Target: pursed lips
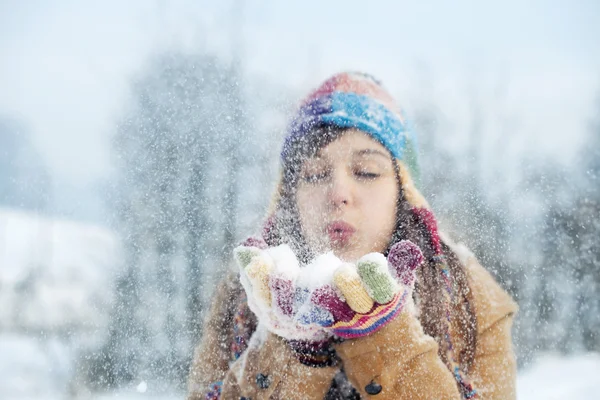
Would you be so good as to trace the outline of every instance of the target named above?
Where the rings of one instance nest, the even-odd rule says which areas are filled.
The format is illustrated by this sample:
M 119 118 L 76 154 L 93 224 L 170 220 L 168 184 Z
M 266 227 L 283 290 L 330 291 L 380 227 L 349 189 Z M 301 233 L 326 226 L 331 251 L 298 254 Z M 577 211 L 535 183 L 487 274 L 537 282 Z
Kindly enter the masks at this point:
M 354 234 L 356 230 L 352 225 L 344 221 L 339 220 L 331 222 L 326 225 L 325 230 L 332 244 L 345 245 L 350 239 Z

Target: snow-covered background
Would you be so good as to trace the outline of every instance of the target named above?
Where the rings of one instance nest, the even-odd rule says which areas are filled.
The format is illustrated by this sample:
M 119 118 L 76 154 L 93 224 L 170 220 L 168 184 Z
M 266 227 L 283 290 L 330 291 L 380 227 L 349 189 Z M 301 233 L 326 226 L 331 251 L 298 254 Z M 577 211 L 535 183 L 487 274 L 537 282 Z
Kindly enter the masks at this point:
M 0 395 L 16 398 L 20 395 L 44 397 L 49 394 L 59 395 L 66 392 L 73 379 L 77 360 L 86 349 L 98 347 L 107 335 L 109 319 L 114 300 L 113 288 L 121 257 L 118 241 L 113 233 L 102 227 L 55 218 L 51 218 L 34 213 L 0 208 L 0 363 Z
M 298 98 L 333 72 L 360 69 L 378 76 L 406 110 L 419 133 L 423 191 L 447 232 L 467 244 L 521 305 L 513 333 L 519 361 L 518 396 L 526 399 L 600 398 L 600 99 L 599 4 L 594 1 L 563 2 L 509 0 L 495 4 L 473 0 L 406 2 L 317 1 L 287 2 L 259 0 L 211 2 L 194 0 L 105 2 L 52 0 L 28 2 L 0 1 L 0 323 L 0 399 L 125 398 L 181 399 L 192 348 L 202 331 L 202 319 L 216 282 L 221 277 L 233 243 L 256 229 L 267 208 L 278 172 L 278 152 L 287 117 Z

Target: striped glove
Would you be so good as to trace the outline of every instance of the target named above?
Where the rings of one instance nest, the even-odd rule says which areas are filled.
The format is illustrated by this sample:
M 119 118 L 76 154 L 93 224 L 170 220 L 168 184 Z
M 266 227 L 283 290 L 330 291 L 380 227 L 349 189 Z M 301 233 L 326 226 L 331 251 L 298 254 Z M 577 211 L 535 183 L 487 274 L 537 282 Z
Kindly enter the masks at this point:
M 297 320 L 307 324 L 318 324 L 333 335 L 346 339 L 365 336 L 375 332 L 393 320 L 405 307 L 410 300 L 415 279 L 415 270 L 423 262 L 423 256 L 419 248 L 411 241 L 402 241 L 391 247 L 387 260 L 381 253 L 371 253 L 358 260 L 356 265 L 344 264 L 336 268 L 333 274 L 333 282 L 315 289 L 311 294 L 310 302 L 312 310 Z

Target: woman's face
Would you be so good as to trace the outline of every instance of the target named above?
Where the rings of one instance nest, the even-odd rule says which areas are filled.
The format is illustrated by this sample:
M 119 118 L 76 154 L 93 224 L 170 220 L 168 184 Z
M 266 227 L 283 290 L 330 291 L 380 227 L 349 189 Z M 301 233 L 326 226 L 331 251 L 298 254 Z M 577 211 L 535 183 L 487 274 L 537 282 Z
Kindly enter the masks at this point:
M 396 206 L 399 192 L 391 156 L 386 148 L 366 134 L 356 129 L 351 129 L 319 151 L 315 156 L 304 161 L 302 165 L 296 197 L 302 231 L 309 247 L 318 254 L 331 250 L 339 257 L 347 261 L 353 261 L 370 252 L 382 252 L 386 250 L 395 227 Z

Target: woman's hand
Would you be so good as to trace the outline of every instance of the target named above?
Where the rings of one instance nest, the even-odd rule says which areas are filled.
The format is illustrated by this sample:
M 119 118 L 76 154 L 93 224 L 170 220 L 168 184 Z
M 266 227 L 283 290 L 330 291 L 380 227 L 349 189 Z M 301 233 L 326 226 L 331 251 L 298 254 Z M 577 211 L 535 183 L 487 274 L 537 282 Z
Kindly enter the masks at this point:
M 423 262 L 423 256 L 419 248 L 411 241 L 402 241 L 391 247 L 387 260 L 381 253 L 371 253 L 358 260 L 356 265 L 346 264 L 339 266 L 334 272 L 332 285 L 325 285 L 312 292 L 311 301 L 315 311 L 298 320 L 302 322 L 319 324 L 327 331 L 336 336 L 347 339 L 365 336 L 377 331 L 390 322 L 403 310 L 411 299 L 415 278 L 415 270 Z
M 240 268 L 240 280 L 247 294 L 248 306 L 257 316 L 260 323 L 264 324 L 268 330 L 288 340 L 303 342 L 320 342 L 329 339 L 331 335 L 316 324 L 310 324 L 300 320 L 301 316 L 302 305 L 306 300 L 308 293 L 308 289 L 298 284 L 302 280 L 300 267 L 297 258 L 287 244 L 269 248 L 262 239 L 250 238 L 234 250 L 235 258 Z

